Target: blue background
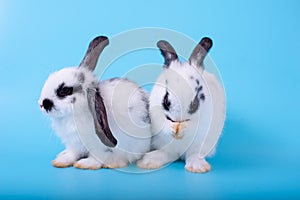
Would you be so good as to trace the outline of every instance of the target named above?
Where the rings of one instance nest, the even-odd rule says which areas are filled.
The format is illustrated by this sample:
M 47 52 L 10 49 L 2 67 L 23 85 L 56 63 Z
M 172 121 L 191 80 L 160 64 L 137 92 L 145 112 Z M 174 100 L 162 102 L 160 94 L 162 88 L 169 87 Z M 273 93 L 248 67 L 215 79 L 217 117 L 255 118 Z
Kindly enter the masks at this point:
M 215 199 L 273 197 L 300 197 L 300 169 L 299 124 L 300 80 L 299 76 L 300 22 L 300 4 L 298 0 L 270 1 L 253 0 L 249 1 L 185 1 L 181 2 L 152 0 L 148 1 L 35 1 L 31 0 L 9 1 L 1 0 L 0 5 L 0 146 L 0 198 L 63 198 L 67 199 L 96 198 L 146 198 L 162 197 L 176 199 L 211 198 Z M 215 43 L 210 55 L 219 68 L 226 88 L 228 112 L 224 131 L 218 147 L 216 156 L 209 160 L 213 168 L 211 172 L 204 174 L 195 174 L 184 171 L 184 163 L 177 162 L 161 170 L 145 174 L 130 174 L 114 170 L 103 169 L 96 171 L 85 171 L 72 168 L 64 169 L 53 168 L 50 162 L 63 147 L 52 131 L 49 120 L 41 114 L 37 102 L 41 88 L 49 73 L 66 66 L 77 65 L 85 52 L 88 42 L 95 36 L 100 34 L 111 36 L 130 29 L 144 27 L 159 27 L 172 29 L 187 35 L 195 40 L 199 40 L 203 36 L 211 36 Z M 160 63 L 162 59 L 157 51 L 150 60 Z M 135 62 L 128 59 L 123 65 L 130 66 Z

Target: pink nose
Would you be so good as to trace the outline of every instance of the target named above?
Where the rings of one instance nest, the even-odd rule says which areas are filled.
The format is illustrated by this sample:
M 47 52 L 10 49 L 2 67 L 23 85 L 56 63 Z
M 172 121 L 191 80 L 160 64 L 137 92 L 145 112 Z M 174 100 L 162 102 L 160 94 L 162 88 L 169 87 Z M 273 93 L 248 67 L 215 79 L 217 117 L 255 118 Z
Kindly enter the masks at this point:
M 40 104 L 40 108 L 43 108 L 43 105 Z

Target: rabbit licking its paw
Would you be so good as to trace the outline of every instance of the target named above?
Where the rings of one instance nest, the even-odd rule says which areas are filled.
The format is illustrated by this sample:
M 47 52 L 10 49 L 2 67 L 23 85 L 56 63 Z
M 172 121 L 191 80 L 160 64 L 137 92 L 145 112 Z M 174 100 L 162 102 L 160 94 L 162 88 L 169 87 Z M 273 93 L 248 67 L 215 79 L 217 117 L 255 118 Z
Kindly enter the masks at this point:
M 150 114 L 152 131 L 154 136 L 152 140 L 152 147 L 154 151 L 148 153 L 138 162 L 138 166 L 142 168 L 159 168 L 166 164 L 179 159 L 185 160 L 186 165 L 185 169 L 192 172 L 208 172 L 211 168 L 205 158 L 214 152 L 215 146 L 223 129 L 225 118 L 225 93 L 223 87 L 215 76 L 204 69 L 203 61 L 212 46 L 212 40 L 209 38 L 202 38 L 198 45 L 196 46 L 187 62 L 181 63 L 174 48 L 166 41 L 159 41 L 157 45 L 165 59 L 163 71 L 157 80 L 150 94 Z

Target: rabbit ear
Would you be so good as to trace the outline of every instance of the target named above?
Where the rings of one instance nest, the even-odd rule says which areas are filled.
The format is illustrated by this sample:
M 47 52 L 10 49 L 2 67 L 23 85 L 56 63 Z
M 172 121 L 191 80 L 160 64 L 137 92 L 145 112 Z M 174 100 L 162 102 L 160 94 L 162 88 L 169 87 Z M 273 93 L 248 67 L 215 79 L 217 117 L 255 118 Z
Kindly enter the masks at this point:
M 206 56 L 208 51 L 209 51 L 212 46 L 213 43 L 211 39 L 207 37 L 203 37 L 205 38 L 202 38 L 198 45 L 195 47 L 189 59 L 190 64 L 195 65 L 197 67 L 203 68 L 203 61 Z
M 95 68 L 100 54 L 103 50 L 109 43 L 109 41 L 107 37 L 103 36 L 99 36 L 95 38 L 90 42 L 90 43 L 87 51 L 80 65 L 78 66 L 81 67 L 86 68 L 91 71 L 94 71 Z
M 87 88 L 87 96 L 89 108 L 91 112 L 94 119 L 95 130 L 97 135 L 104 145 L 108 146 L 109 147 L 114 147 L 117 145 L 117 141 L 115 137 L 113 135 L 111 131 L 108 123 L 106 110 L 101 96 L 99 91 L 96 89 Z
M 157 47 L 160 49 L 161 53 L 163 56 L 165 60 L 165 62 L 164 63 L 166 68 L 168 68 L 171 62 L 175 60 L 178 60 L 178 57 L 176 52 L 172 46 L 166 41 L 162 40 L 161 40 L 157 42 Z

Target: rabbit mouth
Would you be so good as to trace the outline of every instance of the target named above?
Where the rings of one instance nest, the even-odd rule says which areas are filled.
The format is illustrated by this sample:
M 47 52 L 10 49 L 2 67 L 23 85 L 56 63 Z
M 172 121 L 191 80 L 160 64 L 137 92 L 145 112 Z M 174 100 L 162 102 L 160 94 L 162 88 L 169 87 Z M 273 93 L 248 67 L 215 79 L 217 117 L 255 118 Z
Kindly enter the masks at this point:
M 42 112 L 48 115 L 52 115 L 57 112 L 58 112 L 57 108 L 54 106 L 50 109 L 46 109 L 42 106 L 40 104 L 40 108 Z
M 186 119 L 175 121 L 177 120 L 174 120 L 167 115 L 165 115 L 167 120 L 168 120 L 174 123 L 180 123 L 189 121 L 191 119 Z

